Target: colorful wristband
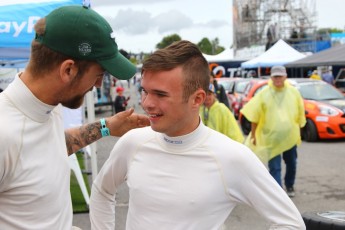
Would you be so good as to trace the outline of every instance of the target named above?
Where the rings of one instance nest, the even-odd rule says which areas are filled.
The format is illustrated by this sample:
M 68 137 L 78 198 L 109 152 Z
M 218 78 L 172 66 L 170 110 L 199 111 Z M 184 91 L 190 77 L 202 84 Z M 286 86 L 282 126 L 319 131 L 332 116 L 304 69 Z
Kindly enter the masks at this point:
M 100 118 L 101 127 L 100 132 L 101 130 L 102 137 L 109 136 L 110 136 L 110 132 L 108 127 L 107 129 L 106 123 L 104 118 L 102 118 L 101 120 Z

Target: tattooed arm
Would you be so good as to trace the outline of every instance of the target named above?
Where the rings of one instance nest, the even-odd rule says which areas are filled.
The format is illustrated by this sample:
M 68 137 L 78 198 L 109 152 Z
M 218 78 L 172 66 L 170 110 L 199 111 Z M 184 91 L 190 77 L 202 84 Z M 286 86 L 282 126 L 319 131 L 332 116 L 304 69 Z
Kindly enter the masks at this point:
M 84 125 L 79 127 L 67 129 L 65 130 L 66 146 L 67 144 L 68 155 L 70 155 L 82 148 L 98 140 L 102 137 L 100 129 L 101 129 L 101 125 L 99 121 Z M 129 109 L 129 110 L 118 113 L 111 117 L 106 118 L 106 124 L 110 131 L 110 136 L 121 136 L 131 129 L 143 127 L 148 126 L 150 123 L 147 116 L 139 114 L 134 114 L 134 109 Z

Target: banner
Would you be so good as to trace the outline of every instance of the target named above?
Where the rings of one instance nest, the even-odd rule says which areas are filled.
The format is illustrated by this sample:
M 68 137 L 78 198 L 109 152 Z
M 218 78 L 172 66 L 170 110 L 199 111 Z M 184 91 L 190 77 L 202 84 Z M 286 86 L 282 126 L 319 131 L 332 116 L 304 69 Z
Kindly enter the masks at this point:
M 13 58 L 13 59 L 20 58 L 29 58 L 30 46 L 35 34 L 34 31 L 34 25 L 37 21 L 39 19 L 45 16 L 58 7 L 66 5 L 82 5 L 83 0 L 11 0 L 0 0 L 0 59 Z

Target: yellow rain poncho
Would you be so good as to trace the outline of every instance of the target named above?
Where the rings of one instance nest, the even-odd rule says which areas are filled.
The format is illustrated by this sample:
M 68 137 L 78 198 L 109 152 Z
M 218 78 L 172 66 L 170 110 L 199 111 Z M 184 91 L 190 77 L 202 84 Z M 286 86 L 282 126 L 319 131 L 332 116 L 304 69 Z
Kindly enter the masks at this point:
M 299 145 L 301 143 L 300 128 L 304 126 L 306 122 L 303 100 L 298 90 L 285 81 L 283 88 L 276 88 L 273 84 L 271 80 L 269 80 L 268 87 L 265 88 L 254 97 L 242 108 L 241 112 L 249 121 L 257 124 L 255 135 L 256 139 L 256 145 L 253 145 L 251 138 L 251 132 L 244 143 L 255 152 L 262 161 L 266 162 L 274 157 L 291 148 L 295 145 Z
M 236 120 L 231 112 L 224 104 L 217 101 L 215 101 L 215 103 L 211 106 L 209 110 L 204 106 L 204 105 L 200 107 L 199 113 L 202 120 L 204 124 L 210 128 L 215 130 L 225 135 L 238 142 L 243 143 L 244 139 L 244 137 L 240 128 Z

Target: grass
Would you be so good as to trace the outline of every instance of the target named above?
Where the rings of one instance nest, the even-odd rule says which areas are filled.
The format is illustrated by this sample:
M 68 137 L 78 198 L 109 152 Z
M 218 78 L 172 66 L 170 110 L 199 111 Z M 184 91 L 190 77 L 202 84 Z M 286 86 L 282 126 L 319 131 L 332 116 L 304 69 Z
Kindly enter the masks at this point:
M 71 195 L 72 199 L 73 213 L 84 213 L 89 211 L 88 205 L 87 205 L 85 201 L 81 190 L 77 180 L 72 170 L 71 172 L 70 187 Z M 76 155 L 81 169 L 83 170 L 84 168 L 84 160 L 83 153 L 77 151 Z M 83 174 L 83 179 L 84 177 L 85 184 L 90 195 L 90 190 L 89 181 L 88 183 L 87 175 Z

